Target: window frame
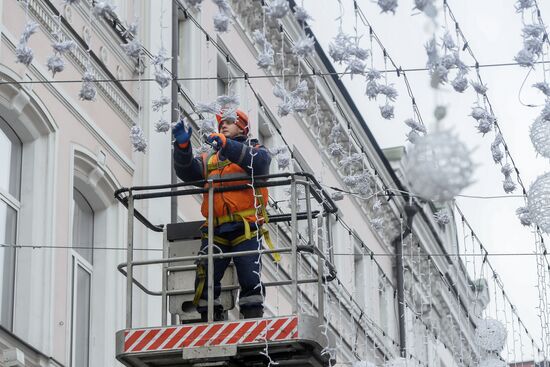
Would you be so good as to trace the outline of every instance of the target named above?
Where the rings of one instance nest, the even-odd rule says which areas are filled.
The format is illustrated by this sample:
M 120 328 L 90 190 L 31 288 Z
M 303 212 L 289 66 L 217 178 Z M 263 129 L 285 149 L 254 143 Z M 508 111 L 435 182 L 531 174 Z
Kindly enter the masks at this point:
M 77 324 L 76 321 L 76 307 L 78 303 L 77 291 L 78 285 L 77 277 L 78 271 L 78 267 L 82 268 L 89 276 L 88 308 L 88 332 L 87 355 L 87 367 L 90 367 L 91 357 L 91 344 L 90 346 L 91 332 L 92 301 L 93 293 L 93 268 L 85 258 L 73 250 L 71 256 L 71 322 L 70 347 L 70 365 L 75 367 L 76 352 L 75 354 L 76 344 L 76 339 L 75 337 Z
M 18 237 L 20 221 L 21 199 L 22 163 L 23 161 L 23 142 L 17 133 L 4 118 L 0 117 L 0 130 L 8 139 L 12 145 L 19 144 L 18 153 L 17 166 L 18 166 L 16 174 L 19 176 L 16 181 L 18 197 L 14 196 L 10 191 L 9 183 L 7 189 L 0 187 L 0 202 L 4 203 L 8 209 L 12 209 L 15 213 L 14 243 L 12 245 L 18 244 Z M 16 281 L 17 255 L 17 247 L 10 248 L 6 247 L 0 250 L 7 252 L 12 252 L 8 254 L 11 258 L 11 268 L 8 275 L 9 286 L 9 302 L 8 319 L 5 324 L 0 313 L 0 325 L 13 332 L 15 313 Z M 0 301 L 3 296 L 3 284 L 0 288 Z M 13 167 L 10 166 L 9 179 L 11 180 L 12 171 Z M 3 276 L 2 282 L 6 279 Z
M 73 191 L 71 209 L 71 245 L 72 245 L 75 227 L 74 219 L 74 215 L 76 207 L 76 202 L 74 198 L 74 191 L 78 192 L 92 211 L 92 244 L 91 249 L 92 255 L 92 262 L 88 261 L 84 256 L 71 246 L 71 286 L 70 290 L 71 294 L 71 311 L 70 318 L 71 322 L 70 339 L 70 346 L 69 350 L 70 356 L 70 366 L 76 366 L 76 347 L 77 309 L 77 305 L 79 300 L 77 296 L 78 280 L 78 271 L 79 267 L 87 273 L 89 277 L 87 335 L 88 339 L 87 346 L 87 367 L 91 367 L 91 347 L 92 325 L 91 323 L 93 302 L 93 286 L 94 282 L 93 278 L 93 264 L 96 223 L 96 211 L 87 197 L 77 186 L 73 184 Z

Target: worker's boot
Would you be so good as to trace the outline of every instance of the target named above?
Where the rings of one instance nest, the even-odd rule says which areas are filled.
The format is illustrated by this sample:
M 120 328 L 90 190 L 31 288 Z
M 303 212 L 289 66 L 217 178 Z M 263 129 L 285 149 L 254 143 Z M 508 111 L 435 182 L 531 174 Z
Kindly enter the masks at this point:
M 242 313 L 244 319 L 257 318 L 262 318 L 263 316 L 263 308 L 261 307 L 250 307 L 246 308 L 241 308 L 240 312 Z
M 214 308 L 214 321 L 224 321 L 225 319 L 224 311 L 223 308 Z M 200 313 L 201 317 L 201 322 L 207 322 L 208 318 L 207 317 L 207 311 Z

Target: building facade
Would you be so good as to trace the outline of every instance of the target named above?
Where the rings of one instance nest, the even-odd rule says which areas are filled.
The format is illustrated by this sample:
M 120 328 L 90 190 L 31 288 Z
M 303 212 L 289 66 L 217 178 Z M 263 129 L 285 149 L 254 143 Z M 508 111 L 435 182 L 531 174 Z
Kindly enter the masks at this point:
M 118 366 L 115 356 L 115 332 L 124 328 L 125 279 L 115 268 L 126 259 L 126 209 L 112 198 L 116 188 L 169 183 L 171 178 L 171 144 L 169 134 L 155 132 L 154 124 L 163 114 L 152 110 L 152 101 L 161 95 L 149 56 L 170 45 L 171 31 L 158 25 L 171 23 L 171 1 L 117 0 L 117 23 L 112 16 L 94 15 L 90 0 L 67 4 L 44 0 L 17 1 L 0 1 L 2 25 L 1 72 L 0 130 L 1 168 L 0 207 L 3 275 L 1 279 L 0 346 L 7 366 Z M 363 173 L 362 195 L 345 194 L 328 226 L 315 228 L 338 275 L 324 288 L 326 325 L 336 337 L 325 349 L 341 366 L 359 363 L 381 365 L 402 356 L 415 365 L 434 366 L 472 365 L 480 358 L 472 340 L 477 316 L 489 301 L 481 280 L 469 279 L 458 260 L 448 256 L 429 258 L 428 253 L 452 253 L 458 242 L 454 226 L 435 223 L 433 213 L 439 209 L 398 194 L 408 186 L 401 165 L 403 149 L 381 150 L 368 128 L 368 116 L 363 117 L 317 41 L 313 55 L 298 59 L 291 48 L 308 31 L 289 13 L 278 22 L 266 18 L 260 1 L 231 1 L 233 19 L 228 33 L 216 34 L 212 20 L 219 8 L 207 0 L 199 10 L 181 5 L 179 12 L 179 49 L 180 109 L 197 132 L 204 128 L 195 112 L 197 103 L 214 101 L 218 95 L 235 94 L 251 119 L 251 135 L 274 152 L 286 147 L 293 157 L 289 165 L 280 164 L 275 153 L 271 172 L 305 171 L 314 174 L 331 194 L 334 187 L 354 192 L 347 179 Z M 292 91 L 302 82 L 308 84 L 303 98 L 310 103 L 299 112 L 278 116 L 280 100 L 272 94 L 277 83 Z M 76 43 L 76 49 L 66 54 L 66 70 L 52 78 L 45 65 L 56 32 Z M 134 310 L 135 326 L 154 326 L 160 323 L 160 301 L 135 291 Z M 161 257 L 162 236 L 135 225 L 135 260 Z M 29 67 L 14 62 L 18 36 L 28 18 L 41 26 L 29 43 L 36 57 Z M 120 29 L 139 19 L 138 35 L 145 50 L 145 68 L 124 52 L 125 36 Z M 256 66 L 259 50 L 252 36 L 255 30 L 263 30 L 275 50 L 274 65 L 267 71 Z M 51 80 L 80 80 L 86 68 L 92 68 L 98 81 L 96 101 L 81 101 L 78 97 L 80 82 L 56 83 Z M 161 199 L 140 202 L 138 208 L 156 223 L 170 222 L 170 200 Z M 288 290 L 267 291 L 266 316 L 288 314 L 291 301 Z M 178 198 L 178 218 L 183 221 L 200 220 L 200 197 Z M 147 154 L 134 152 L 128 136 L 134 123 L 143 128 L 148 143 Z M 137 269 L 134 276 L 154 289 L 161 283 L 160 270 L 154 267 Z M 270 213 L 289 206 L 287 188 L 271 189 Z M 302 312 L 315 312 L 316 289 L 302 287 Z M 275 280 L 284 267 L 265 261 L 263 279 Z M 285 224 L 269 226 L 279 245 L 284 245 Z M 303 257 L 300 270 L 304 275 L 317 273 L 318 269 Z M 335 142 L 341 145 L 341 155 L 329 153 L 329 146 Z M 193 143 L 200 145 L 197 133 Z M 408 205 L 417 208 L 407 213 Z

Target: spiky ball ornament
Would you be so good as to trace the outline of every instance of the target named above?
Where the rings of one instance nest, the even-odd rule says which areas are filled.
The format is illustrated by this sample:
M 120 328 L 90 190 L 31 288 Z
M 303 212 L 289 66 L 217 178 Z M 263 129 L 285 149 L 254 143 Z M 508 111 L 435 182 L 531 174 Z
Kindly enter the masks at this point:
M 439 201 L 451 200 L 465 188 L 472 183 L 472 177 L 475 166 L 470 157 L 470 152 L 454 133 L 448 130 L 438 130 L 434 132 L 418 137 L 408 154 L 406 162 L 406 174 L 411 183 L 413 192 L 428 200 Z
M 491 318 L 487 318 L 480 321 L 477 326 L 475 333 L 475 340 L 476 344 L 484 350 L 488 352 L 499 352 L 503 349 L 506 342 L 507 332 L 506 327 L 499 321 Z
M 550 233 L 550 171 L 538 177 L 530 188 L 527 194 L 529 214 L 534 224 L 538 225 L 543 232 Z
M 550 122 L 538 117 L 530 127 L 530 138 L 533 145 L 537 153 L 546 158 L 550 158 Z

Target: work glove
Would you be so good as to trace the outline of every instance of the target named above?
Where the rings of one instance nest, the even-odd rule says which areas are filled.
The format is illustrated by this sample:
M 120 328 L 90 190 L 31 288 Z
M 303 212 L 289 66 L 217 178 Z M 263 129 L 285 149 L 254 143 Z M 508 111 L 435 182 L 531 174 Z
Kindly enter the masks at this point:
M 192 132 L 192 128 L 190 125 L 187 131 L 183 122 L 184 121 L 179 121 L 172 129 L 173 134 L 175 139 L 177 143 L 180 148 L 187 148 L 188 145 L 191 138 Z
M 207 139 L 207 143 L 211 145 L 216 151 L 218 151 L 224 147 L 225 147 L 227 140 L 227 139 L 224 134 L 218 133 L 212 133 Z

